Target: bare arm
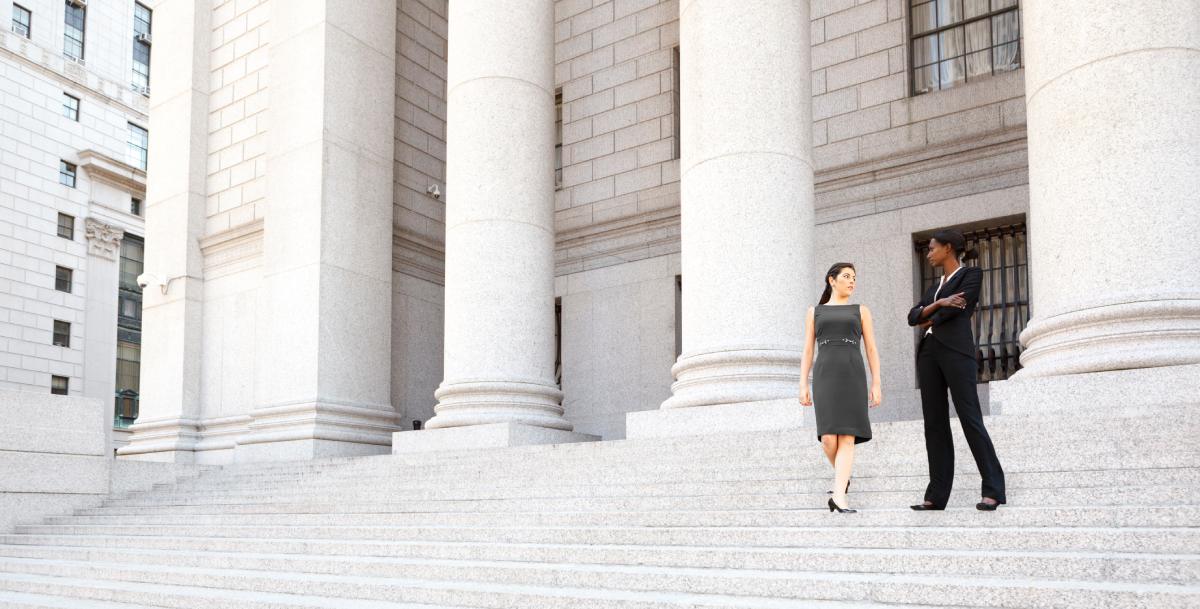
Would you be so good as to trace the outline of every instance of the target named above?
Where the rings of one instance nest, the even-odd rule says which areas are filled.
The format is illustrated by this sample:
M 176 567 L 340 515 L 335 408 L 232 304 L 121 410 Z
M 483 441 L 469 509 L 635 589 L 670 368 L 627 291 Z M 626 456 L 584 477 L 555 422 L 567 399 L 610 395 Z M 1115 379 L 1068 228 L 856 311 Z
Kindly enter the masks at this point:
M 814 308 L 810 307 L 806 313 L 804 345 L 800 377 L 800 401 L 803 406 L 808 406 L 812 405 L 811 395 L 809 385 L 809 375 L 812 367 L 815 345 Z
M 882 398 L 879 358 L 873 328 L 873 318 L 869 309 L 865 306 L 860 306 L 862 322 L 863 338 L 867 359 L 871 374 L 871 384 L 869 402 L 872 407 L 881 404 Z

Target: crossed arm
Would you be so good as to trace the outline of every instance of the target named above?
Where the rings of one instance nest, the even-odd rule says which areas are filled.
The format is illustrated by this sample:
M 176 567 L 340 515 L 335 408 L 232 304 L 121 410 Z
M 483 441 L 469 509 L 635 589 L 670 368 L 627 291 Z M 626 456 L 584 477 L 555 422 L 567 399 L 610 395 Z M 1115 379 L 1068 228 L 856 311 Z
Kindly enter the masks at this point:
M 963 268 L 964 277 L 960 287 L 960 291 L 956 294 L 928 302 L 924 299 L 908 313 L 908 325 L 926 327 L 930 325 L 935 327 L 961 314 L 964 310 L 973 309 L 979 298 L 982 280 L 982 271 L 973 267 Z

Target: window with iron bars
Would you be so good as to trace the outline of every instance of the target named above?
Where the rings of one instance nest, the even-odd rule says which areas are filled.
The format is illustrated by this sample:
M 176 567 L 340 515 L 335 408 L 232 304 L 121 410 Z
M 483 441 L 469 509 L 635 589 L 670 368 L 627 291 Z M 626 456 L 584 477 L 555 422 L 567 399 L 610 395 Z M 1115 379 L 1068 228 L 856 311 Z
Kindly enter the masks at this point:
M 966 261 L 966 266 L 978 266 L 984 271 L 979 301 L 972 319 L 973 329 L 977 344 L 978 383 L 1007 379 L 1020 368 L 1019 356 L 1022 350 L 1018 337 L 1030 319 L 1027 242 L 1027 231 L 1024 223 L 1015 223 L 963 233 L 968 247 L 978 252 L 978 259 Z M 924 260 L 928 250 L 928 239 L 915 243 L 921 270 L 921 282 L 918 288 L 918 300 L 929 288 L 937 285 L 942 275 L 941 270 L 933 268 Z

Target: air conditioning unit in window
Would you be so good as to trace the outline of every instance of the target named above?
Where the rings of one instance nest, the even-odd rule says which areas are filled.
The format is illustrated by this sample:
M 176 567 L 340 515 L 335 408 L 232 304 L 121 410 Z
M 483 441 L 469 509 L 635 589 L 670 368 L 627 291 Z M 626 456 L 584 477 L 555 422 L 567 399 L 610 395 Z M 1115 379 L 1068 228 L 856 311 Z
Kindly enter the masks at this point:
M 86 64 L 83 58 L 76 57 L 69 55 L 64 54 L 64 58 L 70 62 L 83 66 Z
M 146 96 L 150 96 L 150 88 L 146 86 L 142 86 L 134 84 L 130 84 L 130 89 L 142 95 Z
M 79 8 L 85 8 L 87 5 L 87 0 L 67 0 L 68 3 L 73 6 Z
M 135 38 L 137 42 L 148 44 L 152 44 L 152 39 L 151 34 L 147 33 L 138 33 Z

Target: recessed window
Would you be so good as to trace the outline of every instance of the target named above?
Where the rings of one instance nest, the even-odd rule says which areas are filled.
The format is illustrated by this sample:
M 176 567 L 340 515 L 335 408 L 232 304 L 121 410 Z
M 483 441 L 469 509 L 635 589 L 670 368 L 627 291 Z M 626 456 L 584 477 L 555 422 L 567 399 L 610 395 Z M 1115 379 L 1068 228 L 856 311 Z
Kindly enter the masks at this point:
M 69 391 L 69 381 L 68 377 L 53 375 L 51 378 L 51 393 L 57 395 L 68 395 Z
M 20 36 L 27 38 L 31 38 L 31 12 L 27 9 L 15 3 L 12 8 L 12 31 Z
M 55 289 L 59 291 L 70 293 L 72 292 L 73 270 L 62 266 L 56 266 L 55 285 Z
M 140 216 L 142 215 L 142 199 L 135 197 L 131 198 L 130 213 Z
M 956 86 L 996 74 L 1017 69 L 1021 66 L 1019 14 L 1018 0 L 910 0 L 910 31 L 912 51 L 912 90 L 915 95 Z
M 71 324 L 68 322 L 60 320 L 54 320 L 53 341 L 52 345 L 64 347 L 70 347 L 70 330 Z
M 132 123 L 128 123 L 128 154 L 130 163 L 139 168 L 145 170 L 147 166 L 148 138 L 148 133 L 146 129 Z
M 80 100 L 74 96 L 64 93 L 63 96 L 63 115 L 73 121 L 79 121 L 79 114 Z
M 673 134 L 674 140 L 673 155 L 673 159 L 677 159 L 681 158 L 681 110 L 680 72 L 681 66 L 680 49 L 677 45 L 673 50 L 672 64 L 673 78 Z
M 74 234 L 74 217 L 64 213 L 59 213 L 57 231 L 58 236 L 69 240 L 73 240 Z
M 562 93 L 561 88 L 556 90 L 555 97 L 556 120 L 555 125 L 555 150 L 554 154 L 555 162 L 555 184 L 556 188 L 560 188 L 562 184 L 563 174 L 563 117 L 562 110 L 563 104 Z
M 75 61 L 82 61 L 84 57 L 84 48 L 86 13 L 85 3 L 78 0 L 65 0 L 64 31 L 64 56 Z
M 76 165 L 60 160 L 60 184 L 68 186 L 72 188 L 76 187 Z
M 151 10 L 139 3 L 135 3 L 134 8 L 133 70 L 132 75 L 132 83 L 136 89 L 144 93 L 148 93 L 149 81 L 149 72 L 151 37 L 151 21 L 152 15 Z

